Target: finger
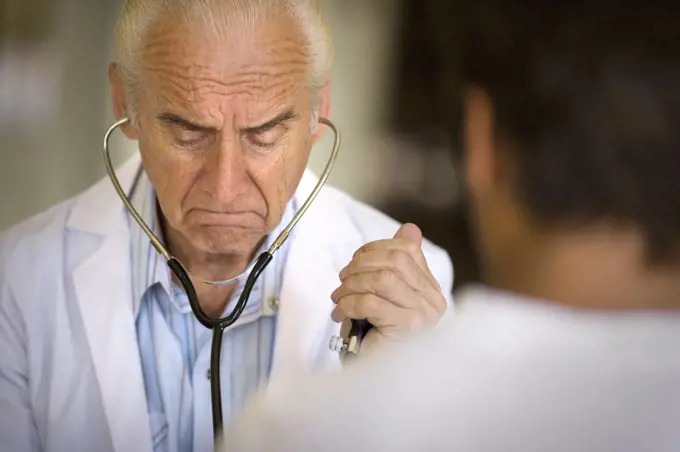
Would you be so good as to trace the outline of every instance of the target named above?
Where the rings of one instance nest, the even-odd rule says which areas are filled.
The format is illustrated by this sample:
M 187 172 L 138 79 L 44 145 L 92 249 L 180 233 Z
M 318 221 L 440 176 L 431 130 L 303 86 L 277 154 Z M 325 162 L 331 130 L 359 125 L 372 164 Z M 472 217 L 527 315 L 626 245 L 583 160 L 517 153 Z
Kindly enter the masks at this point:
M 349 320 L 349 318 L 341 308 L 340 308 L 336 305 L 332 312 L 331 313 L 331 318 L 334 322 L 338 323 L 342 323 L 348 320 Z
M 356 259 L 364 254 L 376 252 L 380 252 L 392 250 L 398 250 L 403 251 L 411 255 L 414 260 L 423 270 L 427 270 L 427 263 L 419 246 L 410 241 L 400 238 L 395 238 L 391 239 L 379 240 L 364 245 L 353 254 L 352 260 Z
M 440 291 L 441 291 L 441 286 L 439 282 L 432 272 L 426 258 L 425 257 L 424 252 L 423 254 L 421 250 L 421 257 L 422 259 L 420 263 L 423 270 L 427 276 L 434 286 L 435 287 Z
M 347 265 L 340 273 L 340 280 L 343 281 L 349 277 L 355 275 L 362 273 L 384 270 L 390 270 L 396 273 L 411 287 L 416 290 L 423 290 L 433 285 L 431 278 L 422 268 L 409 253 L 402 249 L 390 249 L 388 250 L 377 251 L 360 254 Z
M 390 270 L 378 269 L 379 270 L 358 273 L 350 276 L 331 294 L 331 300 L 337 304 L 342 297 L 354 294 L 372 294 L 384 298 L 399 306 L 409 309 L 416 309 L 429 308 L 435 312 L 445 312 L 447 303 L 444 296 L 439 288 L 432 285 L 424 285 L 419 289 L 411 287 L 396 273 Z
M 393 238 L 402 238 L 407 240 L 416 244 L 420 247 L 422 243 L 423 236 L 422 232 L 419 227 L 412 223 L 408 223 L 401 226 Z
M 438 289 L 441 290 L 441 286 L 432 273 L 422 250 L 423 234 L 421 230 L 417 225 L 410 223 L 406 223 L 399 229 L 395 235 L 395 238 L 401 238 L 418 245 L 417 254 L 418 261 L 431 280 Z
M 331 299 L 337 304 L 342 297 L 355 294 L 372 294 L 391 301 L 392 303 L 405 308 L 413 308 L 419 305 L 423 304 L 424 293 L 413 289 L 396 273 L 389 270 L 381 269 L 375 271 L 359 273 L 346 278 L 343 282 L 331 295 Z
M 406 223 L 400 227 L 393 238 L 374 241 L 366 244 L 358 249 L 354 254 L 353 258 L 365 252 L 377 249 L 390 249 L 394 247 L 404 248 L 410 252 L 425 272 L 431 279 L 434 285 L 441 290 L 441 286 L 431 271 L 424 254 L 422 250 L 423 234 L 419 227 L 411 223 Z
M 391 239 L 382 241 L 373 242 L 364 246 L 357 251 L 348 265 L 340 271 L 339 276 L 342 281 L 347 276 L 349 271 L 348 267 L 355 265 L 357 261 L 379 259 L 372 255 L 376 253 L 389 255 L 388 259 L 394 259 L 396 263 L 384 265 L 388 268 L 393 268 L 401 264 L 405 264 L 405 257 L 401 253 L 408 255 L 417 265 L 422 271 L 425 276 L 430 280 L 431 284 L 439 290 L 441 290 L 439 283 L 433 275 L 430 270 L 424 255 L 419 248 L 414 249 L 412 245 L 403 241 L 403 239 Z
M 400 228 L 395 235 L 395 238 L 401 238 L 418 245 L 417 252 L 418 261 L 436 286 L 441 290 L 439 283 L 432 273 L 426 259 L 422 249 L 423 234 L 420 228 L 416 225 L 411 223 L 407 223 Z
M 421 247 L 422 243 L 422 236 L 419 229 L 414 225 L 406 225 L 397 232 L 394 238 L 379 240 L 367 243 L 358 249 L 353 255 L 353 259 L 364 253 L 381 250 L 398 249 L 403 249 L 410 253 L 419 265 L 432 277 L 433 281 L 438 285 L 438 283 L 431 273 L 428 264 Z M 405 226 L 412 226 L 415 230 L 408 228 Z
M 353 256 L 354 257 L 363 253 L 388 249 L 402 249 L 407 251 L 412 254 L 417 259 L 421 253 L 420 245 L 404 238 L 391 238 L 389 239 L 385 239 L 373 241 L 365 244 L 356 251 Z
M 368 243 L 359 248 L 355 254 L 374 249 L 380 249 L 386 246 L 390 247 L 399 244 L 396 246 L 404 246 L 415 253 L 419 251 L 422 243 L 422 233 L 416 225 L 412 224 L 404 224 L 398 229 L 393 238 L 389 239 L 376 240 Z
M 337 322 L 341 322 L 348 318 L 353 319 L 364 319 L 368 321 L 377 329 L 410 324 L 413 321 L 409 318 L 416 316 L 417 312 L 413 310 L 402 308 L 380 297 L 370 294 L 355 294 L 341 298 L 332 315 L 333 320 Z

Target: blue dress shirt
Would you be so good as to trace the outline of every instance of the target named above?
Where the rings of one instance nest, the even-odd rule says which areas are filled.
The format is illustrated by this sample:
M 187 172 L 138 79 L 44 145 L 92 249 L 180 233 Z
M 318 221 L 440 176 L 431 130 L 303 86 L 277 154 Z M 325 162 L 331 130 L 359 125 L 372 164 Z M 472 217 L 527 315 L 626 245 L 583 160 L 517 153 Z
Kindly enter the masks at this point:
M 209 368 L 212 332 L 200 324 L 193 315 L 186 294 L 172 280 L 171 273 L 164 260 L 155 250 L 144 233 L 136 224 L 131 224 L 132 286 L 135 306 L 138 341 L 147 397 L 154 452 L 213 452 L 213 435 Z M 241 317 L 233 326 L 225 330 L 221 359 L 221 381 L 224 422 L 228 423 L 243 405 L 246 398 L 267 381 L 271 367 L 279 293 L 287 251 L 284 244 L 252 290 L 250 300 Z M 146 175 L 142 171 L 131 196 L 133 204 L 155 234 L 161 238 L 155 193 Z M 266 240 L 261 251 L 266 249 L 295 213 L 294 200 L 287 207 L 280 227 Z M 231 312 L 242 290 L 246 275 L 242 275 L 236 282 L 237 286 L 224 314 Z

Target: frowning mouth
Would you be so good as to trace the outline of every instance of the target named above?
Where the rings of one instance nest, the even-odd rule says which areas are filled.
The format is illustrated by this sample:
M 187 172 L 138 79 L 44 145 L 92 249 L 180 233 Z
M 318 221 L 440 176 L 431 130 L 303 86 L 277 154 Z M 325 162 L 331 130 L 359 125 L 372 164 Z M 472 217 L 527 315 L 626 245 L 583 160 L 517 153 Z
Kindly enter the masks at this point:
M 255 228 L 262 227 L 264 220 L 261 216 L 253 212 L 246 212 L 224 213 L 215 212 L 204 210 L 193 210 L 188 215 L 193 223 L 199 226 L 206 227 L 241 228 Z

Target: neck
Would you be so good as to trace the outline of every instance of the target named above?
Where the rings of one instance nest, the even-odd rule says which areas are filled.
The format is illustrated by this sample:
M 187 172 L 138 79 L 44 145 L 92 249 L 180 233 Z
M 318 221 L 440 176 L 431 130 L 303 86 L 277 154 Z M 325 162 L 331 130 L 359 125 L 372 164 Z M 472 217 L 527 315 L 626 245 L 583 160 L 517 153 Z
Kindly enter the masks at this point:
M 203 281 L 224 281 L 238 276 L 246 270 L 261 242 L 256 243 L 248 254 L 225 254 L 219 255 L 206 253 L 197 249 L 181 234 L 169 226 L 166 221 L 162 218 L 163 232 L 170 253 L 182 262 L 186 268 L 199 300 L 199 304 L 206 314 L 212 317 L 221 317 L 238 283 L 221 286 L 207 284 Z M 172 275 L 176 284 L 180 282 Z
M 577 308 L 599 310 L 680 310 L 680 264 L 664 267 L 653 267 L 645 264 L 645 247 L 641 236 L 634 231 L 613 232 L 609 230 L 593 230 L 575 234 L 543 235 L 534 233 L 513 245 L 514 249 L 506 254 L 502 266 L 499 261 L 489 265 L 486 279 L 492 286 Z

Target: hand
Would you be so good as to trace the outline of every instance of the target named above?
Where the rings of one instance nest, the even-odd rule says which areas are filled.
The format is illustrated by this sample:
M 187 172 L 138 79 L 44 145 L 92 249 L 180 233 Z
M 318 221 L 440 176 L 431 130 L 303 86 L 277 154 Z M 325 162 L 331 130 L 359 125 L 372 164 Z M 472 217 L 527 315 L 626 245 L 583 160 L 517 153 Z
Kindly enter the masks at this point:
M 363 340 L 362 348 L 384 339 L 396 338 L 407 332 L 436 324 L 445 312 L 447 303 L 438 283 L 430 271 L 421 248 L 422 234 L 419 228 L 412 224 L 403 225 L 393 238 L 369 243 L 360 248 L 354 255 L 351 262 L 339 273 L 341 284 L 330 297 L 336 305 L 331 316 L 336 323 L 345 322 L 349 319 L 367 319 L 374 327 Z

